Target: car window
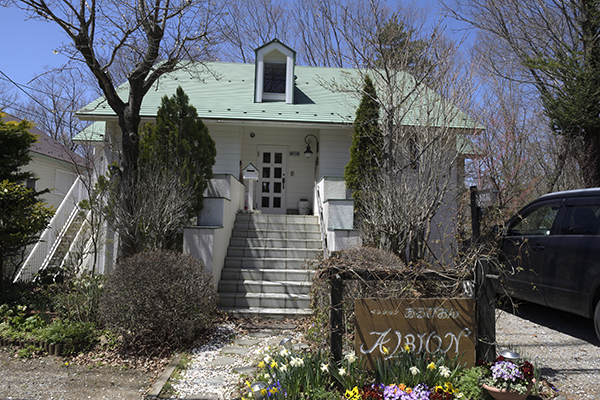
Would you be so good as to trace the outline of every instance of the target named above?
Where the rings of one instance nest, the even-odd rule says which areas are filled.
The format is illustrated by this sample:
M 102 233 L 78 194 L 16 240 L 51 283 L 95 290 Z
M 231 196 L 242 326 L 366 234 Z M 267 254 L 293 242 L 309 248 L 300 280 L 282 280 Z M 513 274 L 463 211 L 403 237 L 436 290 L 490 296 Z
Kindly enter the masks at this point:
M 588 205 L 573 205 L 566 208 L 566 214 L 560 229 L 560 233 L 563 235 L 598 235 L 600 230 L 600 220 L 597 215 L 600 215 L 600 206 L 587 204 Z
M 549 204 L 527 211 L 509 226 L 507 233 L 510 236 L 550 235 L 553 223 L 556 218 L 559 208 L 556 204 Z

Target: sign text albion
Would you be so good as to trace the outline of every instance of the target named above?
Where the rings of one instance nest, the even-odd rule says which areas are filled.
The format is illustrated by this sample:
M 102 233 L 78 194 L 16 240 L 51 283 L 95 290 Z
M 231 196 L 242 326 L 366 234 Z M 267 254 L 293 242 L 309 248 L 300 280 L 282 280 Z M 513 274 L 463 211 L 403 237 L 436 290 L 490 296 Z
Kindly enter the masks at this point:
M 469 367 L 475 364 L 475 303 L 472 299 L 357 299 L 355 303 L 356 307 L 356 325 L 355 346 L 358 355 L 366 355 L 372 365 L 375 358 L 389 359 L 403 351 L 436 353 L 441 351 L 451 358 L 458 354 L 461 363 L 466 363 Z

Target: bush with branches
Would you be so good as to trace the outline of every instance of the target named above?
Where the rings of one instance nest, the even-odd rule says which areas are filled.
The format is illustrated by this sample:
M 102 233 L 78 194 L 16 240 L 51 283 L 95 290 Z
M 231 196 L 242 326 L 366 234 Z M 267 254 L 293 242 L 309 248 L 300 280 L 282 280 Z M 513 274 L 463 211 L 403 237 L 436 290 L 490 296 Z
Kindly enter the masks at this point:
M 213 313 L 217 303 L 217 296 L 211 275 L 204 271 L 204 265 L 192 256 L 168 251 L 154 251 L 136 254 L 119 262 L 106 280 L 101 305 L 101 314 L 107 328 L 122 336 L 124 350 L 150 354 L 190 344 L 205 330 L 211 326 Z

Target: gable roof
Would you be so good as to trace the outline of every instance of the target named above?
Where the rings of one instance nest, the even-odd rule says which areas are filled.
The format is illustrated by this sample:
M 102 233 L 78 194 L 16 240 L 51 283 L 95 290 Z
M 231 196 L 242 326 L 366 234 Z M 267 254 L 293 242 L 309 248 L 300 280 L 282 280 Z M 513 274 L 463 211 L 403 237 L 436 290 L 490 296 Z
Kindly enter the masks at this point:
M 35 126 L 32 126 L 29 130 L 29 132 L 37 136 L 38 140 L 30 146 L 29 152 L 30 151 L 34 153 L 52 158 L 60 161 L 85 167 L 86 165 L 84 158 L 69 149 Z M 23 120 L 8 114 L 4 114 L 4 121 L 20 122 Z
M 314 124 L 352 124 L 361 94 L 355 89 L 362 86 L 362 71 L 346 68 L 295 66 L 294 104 L 282 102 L 254 102 L 254 86 L 255 64 L 213 62 L 207 63 L 189 62 L 185 67 L 163 76 L 145 96 L 141 105 L 140 114 L 142 118 L 154 118 L 160 105 L 162 96 L 172 96 L 180 85 L 190 99 L 190 103 L 196 107 L 199 117 L 206 120 L 272 122 Z M 100 98 L 78 111 L 77 114 L 81 119 L 96 120 L 115 118 L 115 114 L 104 99 Z M 457 109 L 455 115 L 449 123 L 452 128 L 473 128 L 477 125 L 472 119 Z M 402 122 L 407 125 L 418 124 L 419 115 L 409 112 Z M 128 87 L 126 83 L 118 88 L 121 97 L 126 101 Z M 429 89 L 425 99 L 441 98 Z M 413 79 L 410 75 L 403 73 L 404 79 Z

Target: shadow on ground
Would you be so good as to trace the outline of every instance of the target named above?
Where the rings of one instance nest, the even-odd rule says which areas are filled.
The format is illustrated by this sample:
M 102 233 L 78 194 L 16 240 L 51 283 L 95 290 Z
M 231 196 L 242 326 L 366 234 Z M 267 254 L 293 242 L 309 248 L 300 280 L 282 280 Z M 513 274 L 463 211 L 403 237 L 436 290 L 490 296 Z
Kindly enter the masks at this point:
M 507 312 L 528 320 L 534 323 L 560 332 L 585 341 L 596 346 L 600 346 L 600 341 L 596 335 L 593 320 L 589 319 L 573 314 L 520 300 L 515 299 L 513 304 L 505 304 L 497 305 L 497 307 Z

